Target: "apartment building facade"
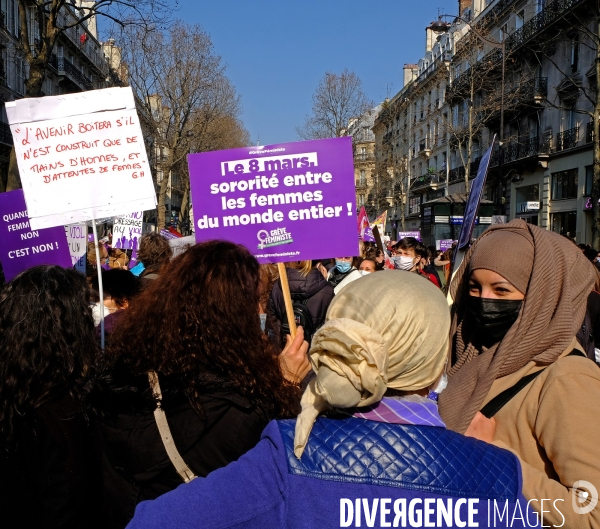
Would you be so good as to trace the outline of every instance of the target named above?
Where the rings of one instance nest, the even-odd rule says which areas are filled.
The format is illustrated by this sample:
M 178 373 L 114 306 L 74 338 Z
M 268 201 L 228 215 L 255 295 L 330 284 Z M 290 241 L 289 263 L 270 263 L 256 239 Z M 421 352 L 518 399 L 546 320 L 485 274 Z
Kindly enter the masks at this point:
M 58 95 L 106 87 L 109 80 L 109 65 L 98 39 L 95 17 L 91 17 L 81 24 L 67 29 L 62 32 L 54 49 L 43 86 L 43 95 Z M 2 103 L 16 100 L 25 96 L 25 81 L 29 75 L 28 64 L 20 50 L 20 30 L 18 6 L 18 0 L 0 0 L 0 99 Z M 9 156 L 13 141 L 3 103 L 0 112 L 0 172 L 5 176 L 8 171 Z M 78 0 L 71 3 L 66 3 L 60 13 L 58 24 L 62 26 L 69 26 L 77 20 L 79 8 L 93 2 Z M 28 26 L 30 30 L 30 46 L 34 46 L 35 42 L 39 37 L 39 29 L 35 16 L 36 12 L 32 6 L 28 12 Z
M 592 243 L 591 195 L 593 171 L 593 114 L 597 83 L 595 71 L 596 43 L 590 40 L 588 31 L 597 31 L 589 14 L 593 2 L 582 0 L 460 0 L 460 18 L 454 18 L 446 31 L 436 36 L 436 42 L 419 63 L 416 75 L 390 102 L 403 113 L 394 111 L 391 121 L 381 114 L 376 121 L 376 157 L 382 159 L 394 131 L 406 127 L 402 134 L 409 137 L 408 147 L 400 155 L 407 156 L 410 188 L 404 209 L 411 228 L 420 226 L 429 243 L 455 231 L 451 223 L 460 223 L 460 205 L 454 215 L 437 215 L 435 206 L 436 193 L 460 199 L 470 180 L 475 177 L 481 157 L 496 135 L 496 141 L 484 196 L 494 207 L 480 216 L 476 234 L 486 228 L 492 214 L 510 219 L 519 218 L 570 237 L 579 243 Z M 438 71 L 439 85 L 445 87 L 441 108 L 431 111 L 430 84 L 426 75 L 427 69 Z M 435 136 L 435 120 L 438 115 L 443 123 L 444 144 Z M 435 62 L 435 46 L 448 42 L 443 61 Z M 446 161 L 445 172 L 440 170 L 440 159 Z M 416 210 L 420 202 L 418 222 Z

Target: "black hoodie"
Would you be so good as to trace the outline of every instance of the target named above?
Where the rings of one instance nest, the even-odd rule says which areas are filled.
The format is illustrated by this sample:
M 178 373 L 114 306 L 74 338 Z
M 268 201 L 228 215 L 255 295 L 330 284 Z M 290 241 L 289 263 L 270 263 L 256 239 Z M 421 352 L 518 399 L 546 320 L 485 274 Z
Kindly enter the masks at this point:
M 303 276 L 299 270 L 292 268 L 286 268 L 291 295 L 294 300 L 302 301 L 306 300 L 306 306 L 312 316 L 315 329 L 319 327 L 324 323 L 327 310 L 334 296 L 334 289 L 318 270 L 313 268 L 307 276 Z M 272 290 L 269 302 L 269 312 L 281 323 L 286 316 L 285 305 L 280 281 L 276 281 Z

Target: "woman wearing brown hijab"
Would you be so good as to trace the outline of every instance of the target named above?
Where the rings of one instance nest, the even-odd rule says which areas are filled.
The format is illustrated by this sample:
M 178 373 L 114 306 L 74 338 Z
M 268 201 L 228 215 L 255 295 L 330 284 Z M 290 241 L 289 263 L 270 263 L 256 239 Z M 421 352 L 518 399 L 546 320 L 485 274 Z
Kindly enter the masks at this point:
M 575 337 L 584 320 L 587 298 L 595 282 L 595 270 L 578 248 L 562 236 L 516 220 L 507 224 L 492 227 L 479 238 L 467 254 L 450 289 L 454 302 L 451 332 L 452 355 L 448 371 L 448 387 L 440 396 L 439 411 L 449 428 L 509 449 L 518 455 L 522 462 L 524 495 L 538 512 L 544 511 L 544 523 L 573 528 L 600 528 L 600 505 L 596 506 L 600 482 L 600 454 L 597 447 L 600 430 L 598 411 L 600 404 L 600 371 L 592 361 L 576 354 L 581 348 Z M 541 372 L 519 391 L 490 420 L 479 411 L 501 393 L 534 372 Z

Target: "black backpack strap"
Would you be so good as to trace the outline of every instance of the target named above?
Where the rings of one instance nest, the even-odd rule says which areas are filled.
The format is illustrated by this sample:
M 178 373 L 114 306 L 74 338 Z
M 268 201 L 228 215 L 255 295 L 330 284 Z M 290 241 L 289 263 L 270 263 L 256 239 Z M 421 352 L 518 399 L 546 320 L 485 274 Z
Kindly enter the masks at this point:
M 511 387 L 503 391 L 491 400 L 481 409 L 481 413 L 487 418 L 491 418 L 496 414 L 516 395 L 546 369 L 545 368 L 533 373 L 532 373 L 523 377 L 515 384 Z M 581 356 L 587 358 L 587 356 L 581 351 L 577 349 L 573 349 L 567 356 Z

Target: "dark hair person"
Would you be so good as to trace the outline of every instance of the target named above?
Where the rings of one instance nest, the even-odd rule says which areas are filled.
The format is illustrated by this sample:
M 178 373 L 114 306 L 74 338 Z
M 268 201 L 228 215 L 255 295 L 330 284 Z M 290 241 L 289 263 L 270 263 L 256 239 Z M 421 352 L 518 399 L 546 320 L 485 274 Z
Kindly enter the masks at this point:
M 143 263 L 144 269 L 140 277 L 145 280 L 150 280 L 158 278 L 162 267 L 169 263 L 172 256 L 172 249 L 167 239 L 158 233 L 153 232 L 143 236 L 140 241 L 140 245 L 137 254 L 137 260 Z
M 568 527 L 599 527 L 600 509 L 578 514 L 570 506 L 587 494 L 586 507 L 593 495 L 584 483 L 600 484 L 600 458 L 595 441 L 600 435 L 597 418 L 600 399 L 600 370 L 581 351 L 576 335 L 584 319 L 587 300 L 596 279 L 595 270 L 580 250 L 564 237 L 518 220 L 491 227 L 474 244 L 465 257 L 450 288 L 454 303 L 451 333 L 452 353 L 448 374 L 448 387 L 440 396 L 440 413 L 450 428 L 512 450 L 522 461 L 524 495 L 538 512 L 544 508 L 539 500 L 545 498 L 560 501 L 562 515 L 546 504 L 545 522 Z M 498 396 L 512 388 L 518 389 L 518 382 L 525 386 L 508 400 Z
M 154 418 L 157 400 L 149 385 L 148 372 L 157 372 L 162 394 L 161 408 L 165 411 L 173 439 L 182 459 L 195 475 L 202 476 L 237 459 L 256 444 L 264 427 L 272 418 L 291 416 L 298 408 L 299 388 L 285 382 L 282 371 L 293 367 L 279 364 L 277 351 L 261 330 L 259 314 L 259 263 L 244 247 L 224 241 L 209 241 L 192 247 L 174 259 L 163 271 L 160 281 L 154 281 L 133 301 L 114 332 L 93 399 L 93 406 L 98 412 L 104 451 L 105 495 L 112 519 L 110 527 L 124 527 L 133 515 L 136 503 L 154 498 L 177 487 L 183 482 L 166 452 Z M 303 334 L 301 328 L 295 342 L 283 352 L 284 356 L 292 350 L 303 356 L 308 372 L 307 343 L 301 346 Z
M 97 348 L 86 280 L 80 273 L 55 266 L 38 266 L 25 271 L 13 279 L 0 293 L 0 450 L 0 524 L 4 527 L 36 528 L 47 527 L 97 527 L 99 510 L 95 504 L 100 496 L 100 471 L 95 467 L 87 424 L 82 410 L 87 373 Z

